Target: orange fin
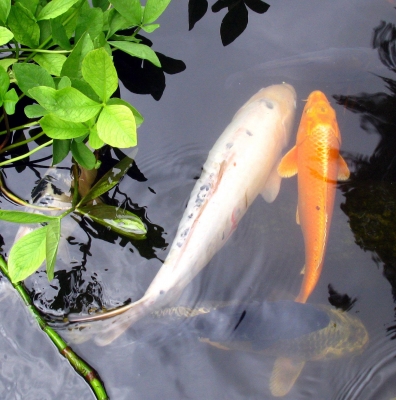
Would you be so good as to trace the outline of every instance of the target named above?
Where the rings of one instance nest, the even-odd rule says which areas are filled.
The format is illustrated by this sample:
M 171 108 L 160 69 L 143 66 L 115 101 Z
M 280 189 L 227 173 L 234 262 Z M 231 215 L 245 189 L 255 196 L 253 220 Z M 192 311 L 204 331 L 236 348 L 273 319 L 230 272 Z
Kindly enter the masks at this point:
M 199 340 L 200 342 L 212 345 L 212 346 L 222 350 L 230 350 L 230 348 L 220 343 L 211 341 L 207 338 L 199 338 Z
M 296 216 L 296 222 L 299 226 L 300 224 L 300 219 L 299 214 L 298 207 L 297 205 Z
M 305 364 L 305 361 L 299 361 L 283 357 L 278 357 L 275 362 L 270 379 L 270 385 L 269 383 L 270 390 L 273 396 L 277 397 L 281 397 L 286 395 L 291 390 L 302 370 Z
M 297 154 L 297 148 L 295 145 L 282 159 L 277 168 L 278 172 L 281 177 L 286 178 L 293 176 L 298 173 Z
M 280 190 L 281 178 L 278 173 L 276 169 L 277 168 L 273 168 L 268 177 L 264 187 L 261 193 L 263 197 L 268 203 L 272 203 L 276 198 Z
M 350 172 L 348 166 L 346 162 L 341 155 L 339 155 L 338 162 L 338 174 L 337 179 L 341 181 L 347 180 L 349 178 L 350 174 Z

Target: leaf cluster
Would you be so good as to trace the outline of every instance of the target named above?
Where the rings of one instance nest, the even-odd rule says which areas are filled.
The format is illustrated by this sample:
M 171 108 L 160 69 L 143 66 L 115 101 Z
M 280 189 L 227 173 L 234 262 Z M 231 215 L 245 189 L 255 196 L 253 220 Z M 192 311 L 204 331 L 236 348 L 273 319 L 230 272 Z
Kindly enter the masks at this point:
M 32 103 L 24 108 L 26 116 L 37 123 L 50 140 L 46 144 L 53 144 L 53 161 L 56 165 L 71 152 L 78 163 L 88 169 L 94 168 L 97 161 L 92 152 L 106 145 L 123 148 L 132 147 L 137 144 L 137 128 L 143 121 L 142 115 L 129 103 L 114 96 L 118 88 L 118 76 L 113 61 L 113 51 L 120 51 L 133 57 L 148 61 L 159 68 L 161 64 L 156 53 L 136 36 L 139 31 L 152 32 L 160 26 L 156 22 L 171 0 L 147 0 L 144 6 L 137 0 L 94 0 L 91 5 L 88 0 L 20 0 L 13 2 L 9 0 L 0 0 L 0 53 L 5 55 L 0 61 L 0 106 L 3 105 L 7 115 L 12 115 L 21 96 L 28 96 Z M 132 34 L 123 35 L 126 31 Z
M 227 7 L 228 11 L 222 21 L 220 29 L 220 34 L 223 45 L 226 46 L 234 41 L 246 29 L 248 22 L 248 8 L 257 13 L 262 14 L 268 11 L 270 5 L 261 0 L 218 0 L 211 6 L 212 12 L 216 13 Z M 188 10 L 189 14 L 189 30 L 193 29 L 194 25 L 206 14 L 208 8 L 208 4 L 207 0 L 189 0 Z

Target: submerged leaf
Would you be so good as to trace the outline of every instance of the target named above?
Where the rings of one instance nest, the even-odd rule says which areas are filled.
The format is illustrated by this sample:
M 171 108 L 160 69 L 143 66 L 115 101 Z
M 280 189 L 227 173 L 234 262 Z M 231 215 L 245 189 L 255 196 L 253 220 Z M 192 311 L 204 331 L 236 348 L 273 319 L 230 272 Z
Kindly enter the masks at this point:
M 102 225 L 110 228 L 114 231 L 129 238 L 136 239 L 143 239 L 148 230 L 138 216 L 126 210 L 112 206 L 101 204 L 97 205 L 87 206 L 78 209 L 77 211 L 82 213 L 96 222 Z
M 10 251 L 8 262 L 9 275 L 13 283 L 15 283 L 23 280 L 34 273 L 42 264 L 46 255 L 46 242 L 47 226 L 45 226 L 35 230 L 24 236 L 16 242 Z

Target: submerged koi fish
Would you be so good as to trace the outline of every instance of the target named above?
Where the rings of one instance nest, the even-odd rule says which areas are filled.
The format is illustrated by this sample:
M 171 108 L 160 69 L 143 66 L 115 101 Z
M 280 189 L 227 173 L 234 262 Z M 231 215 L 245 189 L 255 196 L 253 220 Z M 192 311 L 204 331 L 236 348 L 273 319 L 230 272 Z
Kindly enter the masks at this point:
M 193 190 L 167 258 L 141 300 L 105 313 L 90 315 L 69 314 L 69 322 L 83 322 L 78 328 L 91 328 L 99 332 L 94 341 L 100 345 L 106 345 L 116 338 L 135 321 L 148 314 L 174 303 L 180 296 L 186 286 L 211 259 L 216 252 L 224 245 L 235 229 L 248 208 L 260 192 L 269 203 L 275 199 L 279 191 L 281 178 L 276 169 L 282 150 L 288 143 L 295 112 L 296 94 L 292 86 L 285 84 L 280 84 L 261 89 L 238 111 L 231 122 L 219 138 L 210 152 L 203 167 L 203 171 Z M 113 320 L 97 322 L 95 328 L 84 322 L 106 319 L 116 316 Z
M 309 96 L 305 106 L 298 131 L 296 144 L 283 158 L 277 169 L 281 177 L 290 177 L 298 173 L 298 202 L 296 219 L 302 230 L 305 244 L 305 258 L 304 277 L 300 292 L 296 299 L 297 302 L 305 303 L 317 284 L 322 269 L 334 204 L 337 180 L 348 180 L 350 172 L 346 163 L 339 153 L 341 142 L 341 137 L 334 110 L 323 93 L 319 91 L 314 91 Z
M 256 302 L 222 307 L 218 307 L 214 310 L 202 309 L 202 314 L 198 314 L 199 308 L 190 311 L 188 325 L 195 329 L 201 341 L 224 350 L 237 350 L 278 357 L 273 368 L 269 384 L 272 395 L 276 397 L 281 397 L 285 395 L 292 389 L 306 362 L 334 359 L 358 353 L 363 350 L 368 341 L 368 333 L 361 321 L 356 317 L 347 313 L 324 305 L 302 304 L 290 301 L 260 303 Z

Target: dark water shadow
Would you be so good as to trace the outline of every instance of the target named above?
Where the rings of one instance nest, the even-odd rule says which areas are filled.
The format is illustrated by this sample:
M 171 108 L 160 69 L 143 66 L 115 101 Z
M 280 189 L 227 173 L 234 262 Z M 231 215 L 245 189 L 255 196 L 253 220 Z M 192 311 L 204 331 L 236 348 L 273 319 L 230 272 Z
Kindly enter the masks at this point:
M 360 126 L 368 134 L 379 135 L 379 142 L 371 156 L 366 156 L 359 154 L 346 154 L 345 157 L 353 167 L 353 171 L 349 180 L 340 184 L 345 200 L 341 205 L 342 211 L 348 216 L 350 226 L 355 238 L 355 242 L 364 250 L 372 253 L 372 257 L 378 267 L 382 267 L 383 276 L 390 282 L 393 298 L 396 303 L 396 181 L 396 80 L 378 76 L 384 82 L 389 93 L 382 92 L 372 93 L 362 93 L 355 95 L 333 95 L 335 101 L 350 111 L 360 115 Z M 396 72 L 396 28 L 394 24 L 382 22 L 374 30 L 372 45 L 378 51 L 378 55 L 381 61 L 389 70 Z M 396 326 L 388 328 L 396 339 Z

